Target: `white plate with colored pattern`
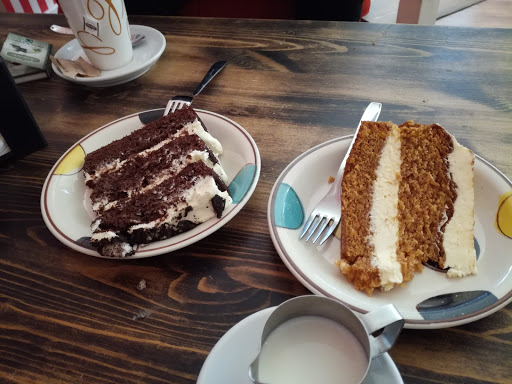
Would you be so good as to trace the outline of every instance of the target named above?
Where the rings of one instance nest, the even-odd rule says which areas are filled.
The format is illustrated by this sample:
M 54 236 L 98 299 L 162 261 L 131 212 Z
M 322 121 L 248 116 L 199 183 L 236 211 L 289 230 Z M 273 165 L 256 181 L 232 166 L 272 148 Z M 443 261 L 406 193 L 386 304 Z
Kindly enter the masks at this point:
M 122 84 L 133 80 L 145 74 L 157 61 L 165 50 L 166 44 L 166 38 L 157 30 L 148 26 L 136 25 L 130 25 L 130 30 L 132 34 L 141 34 L 145 36 L 145 40 L 133 48 L 133 57 L 130 63 L 120 68 L 101 72 L 100 76 L 91 78 L 83 77 L 72 78 L 61 73 L 61 71 L 52 63 L 53 71 L 59 76 L 66 80 L 76 83 L 93 87 L 107 87 Z M 84 52 L 77 39 L 73 39 L 60 48 L 54 56 L 58 59 L 76 60 L 80 56 L 87 60 Z
M 512 260 L 510 250 L 512 246 L 512 182 L 501 172 L 481 157 L 475 156 L 475 246 L 477 253 L 477 275 L 460 278 L 449 278 L 441 271 L 426 267 L 403 287 L 396 287 L 388 292 L 375 291 L 371 297 L 357 290 L 350 284 L 335 265 L 340 256 L 340 240 L 334 236 L 321 246 L 298 239 L 305 218 L 329 188 L 328 178 L 335 175 L 353 136 L 345 136 L 321 144 L 309 150 L 292 161 L 278 178 L 271 193 L 268 205 L 268 222 L 272 240 L 283 262 L 299 281 L 314 293 L 338 299 L 357 312 L 364 313 L 389 303 L 394 304 L 404 318 L 406 328 L 428 329 L 455 326 L 471 322 L 492 314 L 512 301 Z
M 41 209 L 44 221 L 51 232 L 63 243 L 73 249 L 85 254 L 102 257 L 90 244 L 91 231 L 90 225 L 94 217 L 90 212 L 88 190 L 85 184 L 82 169 L 85 155 L 113 141 L 121 138 L 163 115 L 163 109 L 156 109 L 130 115 L 117 120 L 95 130 L 76 143 L 56 162 L 45 181 L 41 196 Z M 228 187 L 234 203 L 225 210 L 221 218 L 214 218 L 197 226 L 191 230 L 166 240 L 158 241 L 138 247 L 136 253 L 126 259 L 143 258 L 162 254 L 176 250 L 197 242 L 222 227 L 240 211 L 252 195 L 259 179 L 261 164 L 258 147 L 248 132 L 237 123 L 221 115 L 212 112 L 195 109 L 197 113 L 210 133 L 222 143 L 224 151 L 219 158 L 228 177 Z
M 262 332 L 266 321 L 276 307 L 271 307 L 252 314 L 235 325 L 220 339 L 211 351 L 203 365 L 196 384 L 253 384 L 248 376 L 249 366 L 259 352 Z M 399 384 L 403 383 L 400 372 L 387 352 L 372 361 L 368 374 L 362 384 Z

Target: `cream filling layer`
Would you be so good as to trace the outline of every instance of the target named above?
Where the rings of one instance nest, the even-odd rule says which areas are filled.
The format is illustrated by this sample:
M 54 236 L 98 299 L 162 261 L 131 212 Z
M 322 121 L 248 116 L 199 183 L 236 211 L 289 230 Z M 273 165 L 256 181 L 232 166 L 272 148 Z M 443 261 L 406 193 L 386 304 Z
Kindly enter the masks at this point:
M 184 134 L 195 134 L 202 139 L 217 157 L 223 153 L 223 148 L 219 141 L 213 137 L 210 133 L 206 131 L 198 119 L 196 119 L 191 123 L 187 123 L 171 137 L 158 143 L 158 144 L 146 150 L 139 153 L 145 156 L 157 150 L 166 144 L 172 141 L 177 137 Z M 101 168 L 97 169 L 94 175 L 91 175 L 85 172 L 85 181 L 95 180 L 107 171 L 115 171 L 121 168 L 129 159 L 123 160 L 115 159 Z M 227 181 L 227 177 L 223 171 L 219 175 L 225 183 Z
M 216 216 L 216 212 L 213 208 L 211 200 L 216 194 L 225 200 L 225 209 L 232 204 L 232 200 L 227 191 L 222 192 L 218 188 L 213 177 L 203 177 L 195 183 L 193 187 L 182 194 L 184 201 L 176 205 L 169 208 L 165 213 L 162 218 L 153 221 L 132 226 L 128 229 L 129 234 L 138 229 L 151 229 L 167 224 L 173 227 L 177 225 L 179 221 L 187 220 L 197 224 L 202 223 Z M 194 208 L 186 215 L 182 215 L 188 207 Z
M 195 150 L 186 155 L 173 160 L 169 168 L 164 171 L 154 182 L 138 191 L 130 190 L 125 191 L 129 199 L 135 194 L 140 194 L 154 188 L 171 177 L 173 177 L 183 170 L 187 165 L 195 162 L 202 161 L 209 167 L 213 169 L 221 178 L 223 181 L 228 178 L 224 171 L 219 164 L 220 163 L 214 164 L 210 160 L 208 152 Z M 93 210 L 97 212 L 100 209 L 108 210 L 114 207 L 118 204 L 118 200 L 110 201 L 105 198 L 96 202 L 92 206 Z
M 216 194 L 225 199 L 225 210 L 232 204 L 232 199 L 227 191 L 220 191 L 212 177 L 203 177 L 197 181 L 191 189 L 186 191 L 181 196 L 185 199 L 177 205 L 169 208 L 162 217 L 151 222 L 139 224 L 132 226 L 128 229 L 129 234 L 138 229 L 150 229 L 159 227 L 165 224 L 175 227 L 179 221 L 186 220 L 193 222 L 197 224 L 202 223 L 216 216 L 216 212 L 213 208 L 211 200 Z M 99 227 L 101 223 L 101 219 L 97 219 L 93 223 L 91 227 L 93 234 L 90 241 L 95 242 L 104 239 L 113 239 L 118 235 L 111 231 L 98 231 Z M 193 208 L 186 216 L 182 215 L 189 206 Z
M 443 245 L 446 256 L 444 267 L 450 269 L 446 272 L 448 277 L 462 277 L 468 275 L 477 273 L 476 262 L 476 254 L 474 246 L 474 156 L 472 152 L 458 143 L 454 137 L 452 137 L 454 150 L 450 153 L 448 158 L 449 164 L 449 171 L 453 180 L 457 186 L 457 197 L 454 203 L 454 214 L 446 225 L 443 240 Z
M 91 237 L 91 241 L 99 241 L 105 239 L 110 240 L 118 236 L 115 232 L 111 231 L 104 231 L 96 233 Z
M 370 231 L 369 242 L 374 246 L 374 254 L 371 262 L 372 266 L 378 269 L 382 290 L 390 290 L 396 284 L 402 283 L 403 277 L 400 264 L 397 259 L 399 226 L 398 219 L 398 197 L 400 177 L 401 153 L 400 132 L 398 126 L 393 126 L 383 147 L 376 172 L 377 176 L 373 186 L 373 193 L 370 214 Z

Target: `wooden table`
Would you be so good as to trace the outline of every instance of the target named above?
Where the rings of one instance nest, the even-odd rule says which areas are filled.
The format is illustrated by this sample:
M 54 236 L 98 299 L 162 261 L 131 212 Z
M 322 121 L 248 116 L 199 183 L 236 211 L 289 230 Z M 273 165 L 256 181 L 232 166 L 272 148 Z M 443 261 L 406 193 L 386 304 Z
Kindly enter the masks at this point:
M 265 213 L 270 191 L 278 175 L 291 160 L 312 146 L 352 132 L 369 101 L 380 101 L 385 105 L 380 119 L 400 123 L 412 117 L 421 122 L 437 122 L 448 128 L 459 140 L 512 177 L 512 30 L 386 25 L 361 23 L 195 19 L 133 16 L 130 23 L 152 26 L 166 35 L 167 47 L 159 62 L 143 77 L 123 85 L 101 89 L 86 88 L 53 76 L 51 80 L 24 84 L 19 87 L 50 145 L 0 171 L 0 383 L 194 383 L 211 348 L 228 329 L 250 314 L 308 292 L 283 265 L 271 242 Z M 41 217 L 39 201 L 43 182 L 54 163 L 73 143 L 96 128 L 127 114 L 165 106 L 170 96 L 190 93 L 214 60 L 230 60 L 227 68 L 194 102 L 196 107 L 218 112 L 242 124 L 257 142 L 262 156 L 262 171 L 258 187 L 247 205 L 229 224 L 200 242 L 171 254 L 131 261 L 106 260 L 83 255 L 65 247 L 48 231 Z M 512 305 L 486 318 L 460 327 L 437 330 L 405 330 L 391 353 L 406 383 L 512 383 Z M 10 31 L 43 40 L 60 47 L 70 38 L 49 31 L 50 24 L 66 24 L 62 15 L 0 15 L 0 40 Z M 141 279 L 147 283 L 143 291 L 137 288 Z

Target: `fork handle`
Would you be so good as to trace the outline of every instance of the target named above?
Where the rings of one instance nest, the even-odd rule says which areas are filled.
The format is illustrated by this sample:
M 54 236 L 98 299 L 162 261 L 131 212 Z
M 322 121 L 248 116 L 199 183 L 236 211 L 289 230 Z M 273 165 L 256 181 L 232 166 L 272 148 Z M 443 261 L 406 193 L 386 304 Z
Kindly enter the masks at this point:
M 228 61 L 219 61 L 212 65 L 212 66 L 207 73 L 201 82 L 197 87 L 193 93 L 193 97 L 194 96 L 198 95 L 211 80 L 226 66 L 227 62 Z

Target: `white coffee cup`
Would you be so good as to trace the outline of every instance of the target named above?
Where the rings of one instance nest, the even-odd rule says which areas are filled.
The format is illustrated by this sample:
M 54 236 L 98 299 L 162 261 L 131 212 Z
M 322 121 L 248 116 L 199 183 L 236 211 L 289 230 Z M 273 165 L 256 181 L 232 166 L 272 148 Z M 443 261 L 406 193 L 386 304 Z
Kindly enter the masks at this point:
M 133 52 L 130 36 L 130 31 L 124 0 L 60 0 L 59 3 L 70 27 L 92 65 L 101 70 L 112 70 L 126 65 L 132 60 Z
M 402 317 L 393 305 L 389 304 L 359 317 L 339 301 L 321 296 L 299 296 L 283 303 L 271 314 L 264 326 L 261 339 L 261 350 L 249 368 L 249 377 L 254 384 L 274 384 L 331 383 L 360 384 L 367 375 L 372 360 L 389 350 L 393 346 L 403 327 L 404 321 Z M 372 335 L 381 332 L 376 336 Z

